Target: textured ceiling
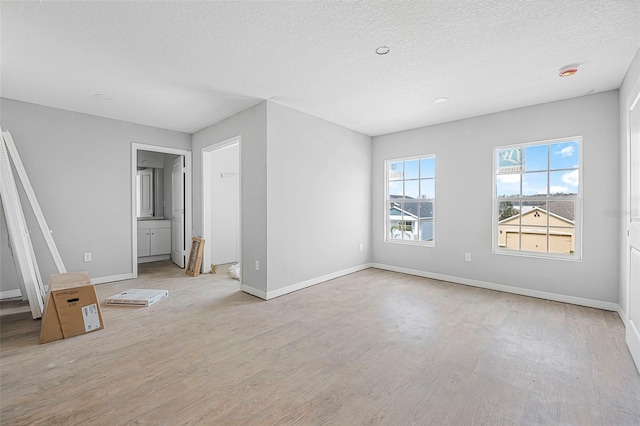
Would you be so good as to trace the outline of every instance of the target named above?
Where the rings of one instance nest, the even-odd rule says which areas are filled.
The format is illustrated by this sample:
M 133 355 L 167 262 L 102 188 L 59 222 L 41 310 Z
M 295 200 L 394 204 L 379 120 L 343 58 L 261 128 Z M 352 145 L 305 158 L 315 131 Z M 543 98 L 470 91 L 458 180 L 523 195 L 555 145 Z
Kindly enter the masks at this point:
M 432 1 L 291 1 L 45 2 L 0 2 L 1 38 L 0 96 L 9 98 L 148 125 L 194 133 L 266 98 L 371 136 L 618 88 L 640 44 L 640 0 L 436 0 Z M 558 78 L 558 69 L 572 63 L 581 64 L 579 73 L 569 78 Z M 390 53 L 381 57 L 374 52 L 380 45 L 390 46 Z M 109 102 L 95 97 L 99 92 L 113 97 Z M 433 104 L 434 98 L 449 97 L 448 103 Z

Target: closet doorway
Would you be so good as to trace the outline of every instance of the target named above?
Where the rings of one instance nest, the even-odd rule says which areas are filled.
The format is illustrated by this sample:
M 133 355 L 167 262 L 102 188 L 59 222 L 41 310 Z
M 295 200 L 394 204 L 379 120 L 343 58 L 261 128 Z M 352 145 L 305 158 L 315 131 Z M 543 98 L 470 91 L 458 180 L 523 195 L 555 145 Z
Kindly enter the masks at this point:
M 240 135 L 225 141 L 202 148 L 203 228 L 203 236 L 205 240 L 202 267 L 202 272 L 208 273 L 213 265 L 239 263 L 242 257 L 241 238 L 241 172 L 240 163 L 241 141 Z

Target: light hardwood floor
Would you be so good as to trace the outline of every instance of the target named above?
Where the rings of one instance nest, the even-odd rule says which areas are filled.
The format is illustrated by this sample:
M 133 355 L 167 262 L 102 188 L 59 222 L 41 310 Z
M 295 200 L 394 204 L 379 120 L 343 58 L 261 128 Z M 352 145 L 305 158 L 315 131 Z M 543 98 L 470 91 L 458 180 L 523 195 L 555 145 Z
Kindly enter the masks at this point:
M 346 425 L 511 424 L 640 425 L 640 378 L 624 342 L 624 327 L 616 313 L 497 292 L 373 269 L 346 276 L 266 302 L 239 291 L 239 283 L 220 273 L 192 278 L 165 262 L 142 265 L 140 279 L 96 286 L 100 300 L 128 288 L 168 288 L 169 297 L 148 308 L 102 306 L 106 329 L 42 345 L 38 343 L 40 322 L 31 320 L 28 312 L 1 315 L 1 425 L 94 425 L 171 425 L 194 424 L 217 425 Z

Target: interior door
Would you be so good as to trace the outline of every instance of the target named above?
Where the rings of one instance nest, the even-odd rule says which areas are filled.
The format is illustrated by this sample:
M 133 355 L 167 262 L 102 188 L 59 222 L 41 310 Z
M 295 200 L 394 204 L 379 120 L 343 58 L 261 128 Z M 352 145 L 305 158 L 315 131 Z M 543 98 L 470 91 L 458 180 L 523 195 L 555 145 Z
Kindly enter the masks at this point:
M 629 180 L 628 184 L 629 190 L 628 254 L 628 273 L 627 312 L 629 324 L 626 333 L 626 340 L 637 367 L 640 372 L 640 101 L 640 91 L 636 91 L 632 97 L 631 105 L 628 111 L 629 142 Z
M 172 245 L 171 258 L 174 263 L 182 268 L 185 268 L 185 211 L 184 207 L 185 185 L 185 175 L 184 156 L 179 156 L 173 161 L 172 172 L 172 214 L 171 221 L 172 239 L 171 237 Z

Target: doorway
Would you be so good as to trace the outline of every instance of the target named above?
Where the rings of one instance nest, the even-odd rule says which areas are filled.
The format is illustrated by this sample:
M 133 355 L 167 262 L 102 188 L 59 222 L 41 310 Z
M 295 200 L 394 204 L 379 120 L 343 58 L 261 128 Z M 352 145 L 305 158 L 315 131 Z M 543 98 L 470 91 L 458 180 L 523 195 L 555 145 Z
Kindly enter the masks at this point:
M 209 272 L 212 265 L 240 263 L 242 257 L 241 238 L 241 179 L 240 160 L 241 138 L 238 136 L 222 142 L 204 147 L 202 151 L 203 225 L 203 236 L 206 242 L 204 248 L 202 267 L 202 272 Z
M 179 267 L 184 268 L 187 248 L 190 244 L 192 229 L 192 215 L 191 208 L 192 202 L 191 169 L 192 157 L 190 151 L 179 149 L 136 143 L 132 143 L 131 172 L 132 192 L 132 272 L 133 278 L 138 278 L 138 271 L 139 255 L 143 254 L 147 259 L 154 260 L 154 250 L 158 244 L 163 245 L 163 240 L 169 244 L 169 248 L 167 256 Z M 138 160 L 140 154 L 158 156 L 166 163 L 162 169 L 166 172 L 164 188 L 171 196 L 171 202 L 164 207 L 159 203 L 155 203 L 155 212 L 150 214 L 148 209 L 141 208 L 141 200 L 158 200 L 151 195 L 142 196 L 141 191 L 145 188 L 149 188 L 148 181 L 143 178 L 150 172 L 144 170 L 152 168 L 153 164 L 139 165 Z M 142 222 L 139 218 L 143 210 L 146 216 L 140 219 L 147 222 L 140 226 Z M 161 225 L 161 229 L 154 230 L 156 224 Z M 165 222 L 170 229 L 164 229 Z M 144 252 L 148 248 L 150 253 Z M 148 202 L 146 206 L 152 203 Z

